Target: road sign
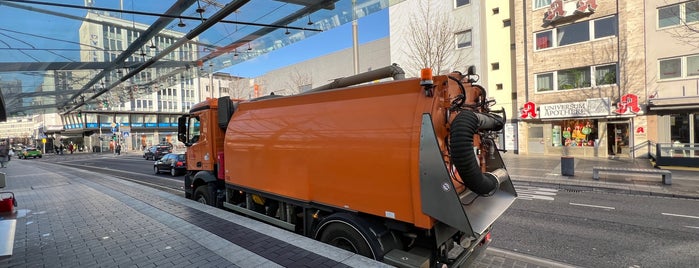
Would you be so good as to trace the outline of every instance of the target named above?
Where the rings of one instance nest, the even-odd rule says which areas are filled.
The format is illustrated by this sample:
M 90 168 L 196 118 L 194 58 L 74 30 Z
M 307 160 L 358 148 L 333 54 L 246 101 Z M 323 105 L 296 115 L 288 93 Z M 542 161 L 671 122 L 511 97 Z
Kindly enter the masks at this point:
M 46 144 L 45 143 L 47 142 L 46 138 L 42 138 L 42 143 Z
M 126 138 L 130 136 L 130 133 L 128 131 L 123 131 L 122 133 L 124 138 L 125 137 Z
M 116 128 L 112 127 L 111 130 L 112 133 L 116 133 L 116 131 L 117 133 Z

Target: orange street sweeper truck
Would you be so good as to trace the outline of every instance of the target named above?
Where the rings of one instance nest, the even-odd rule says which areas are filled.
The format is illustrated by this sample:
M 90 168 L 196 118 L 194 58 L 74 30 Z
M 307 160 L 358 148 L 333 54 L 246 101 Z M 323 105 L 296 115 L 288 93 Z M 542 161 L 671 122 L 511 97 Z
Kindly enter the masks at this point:
M 228 97 L 207 100 L 192 107 L 189 113 L 179 118 L 178 139 L 186 144 L 187 172 L 184 179 L 187 198 L 233 211 L 361 255 L 399 267 L 459 267 L 467 265 L 479 256 L 489 244 L 492 225 L 516 199 L 516 193 L 497 147 L 497 138 L 505 123 L 504 112 L 490 111 L 494 101 L 487 98 L 485 89 L 477 84 L 472 68 L 465 74 L 457 72 L 433 77 L 429 69 L 422 70 L 421 77 L 407 79 L 396 64 L 378 70 L 338 79 L 329 84 L 295 95 L 287 96 L 271 95 L 249 100 L 233 100 Z M 393 81 L 371 82 L 392 77 Z

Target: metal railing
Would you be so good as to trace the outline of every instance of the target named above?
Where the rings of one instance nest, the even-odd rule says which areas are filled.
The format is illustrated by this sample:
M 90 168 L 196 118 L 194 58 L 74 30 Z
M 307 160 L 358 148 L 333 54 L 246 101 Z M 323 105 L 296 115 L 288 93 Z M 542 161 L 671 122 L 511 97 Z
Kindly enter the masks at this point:
M 657 143 L 649 141 L 648 143 L 649 153 L 650 157 L 654 159 L 656 163 L 656 166 L 678 166 L 699 167 L 699 144 L 693 143 L 681 143 L 677 142 L 669 143 Z

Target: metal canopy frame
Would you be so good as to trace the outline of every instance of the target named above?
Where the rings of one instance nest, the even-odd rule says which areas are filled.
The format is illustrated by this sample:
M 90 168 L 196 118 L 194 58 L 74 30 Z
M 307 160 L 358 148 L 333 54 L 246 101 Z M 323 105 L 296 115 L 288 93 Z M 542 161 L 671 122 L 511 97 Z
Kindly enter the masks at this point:
M 97 7 L 94 1 L 86 1 L 84 6 L 74 5 L 74 0 L 53 1 L 9 0 L 0 0 L 0 17 L 11 19 L 15 13 L 31 14 L 38 25 L 60 19 L 76 27 L 86 23 L 104 27 L 120 27 L 138 32 L 138 36 L 127 44 L 122 51 L 116 51 L 116 58 L 90 62 L 74 57 L 87 50 L 106 54 L 105 46 L 93 45 L 65 39 L 79 32 L 76 28 L 65 29 L 63 36 L 56 37 L 47 32 L 35 33 L 20 26 L 14 27 L 13 21 L 6 22 L 0 29 L 0 122 L 11 116 L 58 112 L 64 114 L 71 113 L 78 109 L 88 109 L 105 98 L 104 94 L 123 94 L 131 85 L 145 90 L 137 94 L 149 94 L 158 88 L 154 86 L 176 76 L 194 78 L 231 66 L 348 22 L 353 19 L 371 14 L 402 0 L 325 0 L 321 1 L 301 0 L 235 0 L 226 2 L 213 0 L 171 0 L 169 7 L 164 11 L 158 11 L 155 7 L 139 9 L 132 0 L 132 10 L 103 6 Z M 165 58 L 186 44 L 192 44 L 197 50 L 195 59 L 177 60 Z M 163 35 L 178 37 L 166 47 L 159 47 L 149 51 L 147 60 L 143 49 L 153 45 L 153 39 Z M 70 77 L 70 88 L 58 88 L 58 72 L 83 72 Z M 150 68 L 167 71 L 159 73 L 149 81 L 136 81 L 133 77 Z M 54 89 L 42 83 L 49 78 L 54 79 Z M 205 63 L 211 67 L 209 73 L 198 69 Z M 227 56 L 233 52 L 242 55 L 233 61 Z M 191 26 L 183 28 L 176 27 L 184 20 Z M 46 98 L 46 103 L 33 103 L 36 98 Z M 99 14 L 96 19 L 79 12 Z M 106 17 L 115 18 L 119 23 L 100 19 Z M 139 26 L 137 30 L 135 16 L 140 16 Z M 125 27 L 130 22 L 134 24 L 133 29 Z M 143 1 L 138 1 L 138 5 L 145 5 Z M 132 19 L 121 18 L 124 14 Z M 289 36 L 289 30 L 296 32 Z M 67 49 L 59 45 L 73 47 Z M 142 60 L 132 60 L 140 56 Z M 19 85 L 12 84 L 19 81 Z

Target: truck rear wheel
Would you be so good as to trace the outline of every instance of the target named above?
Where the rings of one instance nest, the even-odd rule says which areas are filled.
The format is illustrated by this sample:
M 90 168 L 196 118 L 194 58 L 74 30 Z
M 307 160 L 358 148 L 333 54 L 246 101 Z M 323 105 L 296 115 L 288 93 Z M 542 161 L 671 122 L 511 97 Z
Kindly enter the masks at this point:
M 371 248 L 365 238 L 354 228 L 346 223 L 336 222 L 328 225 L 323 232 L 320 241 L 339 248 L 370 258 L 374 258 Z
M 210 205 L 211 198 L 209 194 L 208 186 L 206 185 L 202 185 L 198 187 L 197 187 L 194 193 L 194 200 L 200 203 Z

